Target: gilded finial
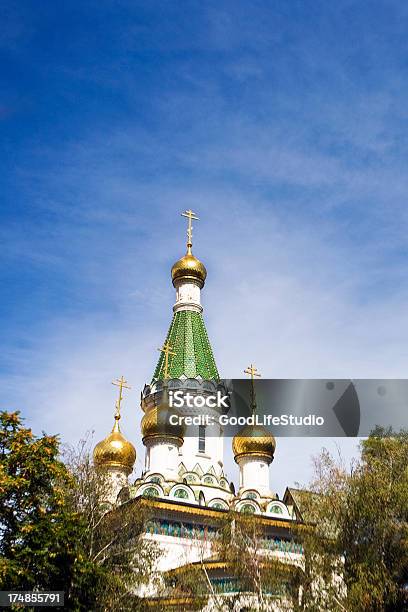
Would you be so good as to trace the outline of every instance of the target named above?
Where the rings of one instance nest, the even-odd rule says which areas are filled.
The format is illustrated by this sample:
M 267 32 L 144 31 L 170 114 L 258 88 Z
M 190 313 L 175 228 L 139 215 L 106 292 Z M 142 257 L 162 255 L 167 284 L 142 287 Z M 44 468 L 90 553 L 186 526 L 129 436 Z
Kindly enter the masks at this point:
M 254 413 L 256 409 L 256 399 L 255 390 L 254 377 L 261 377 L 261 375 L 258 371 L 256 367 L 251 363 L 243 372 L 251 376 L 251 405 L 252 413 Z
M 174 286 L 178 285 L 180 281 L 194 282 L 194 283 L 199 285 L 200 290 L 204 285 L 207 274 L 204 264 L 192 254 L 192 237 L 193 231 L 192 220 L 199 220 L 198 216 L 191 210 L 187 210 L 180 214 L 188 219 L 187 234 L 187 250 L 186 254 L 176 261 L 171 270 L 172 281 Z
M 243 427 L 233 438 L 232 447 L 235 461 L 240 464 L 241 458 L 250 456 L 255 457 L 260 457 L 269 464 L 273 461 L 276 444 L 275 438 L 266 427 L 254 423 Z M 255 382 L 255 377 L 261 377 L 261 375 L 252 363 L 243 372 L 251 377 L 251 403 L 252 413 L 254 416 L 256 409 Z
M 123 394 L 122 392 L 124 388 L 131 389 L 126 380 L 122 375 L 120 379 L 119 378 L 113 381 L 112 380 L 112 384 L 119 387 L 119 396 L 115 403 L 115 422 L 114 429 L 119 427 L 118 421 L 119 421 L 121 417 L 120 413 L 121 405 L 123 398 Z
M 192 224 L 192 220 L 199 220 L 198 216 L 191 210 L 187 210 L 183 213 L 180 214 L 188 219 L 187 238 L 187 253 L 191 255 L 192 243 L 192 232 L 193 228 Z
M 115 417 L 114 425 L 110 434 L 96 445 L 93 453 L 94 463 L 97 468 L 109 469 L 112 468 L 123 470 L 128 475 L 132 472 L 136 457 L 136 451 L 132 443 L 127 440 L 122 433 L 119 426 L 121 404 L 123 399 L 123 388 L 129 389 L 131 388 L 123 376 L 111 382 L 113 385 L 119 387 L 119 396 L 115 403 Z
M 157 349 L 161 352 L 164 353 L 164 380 L 167 380 L 169 377 L 169 356 L 171 355 L 173 356 L 177 354 L 172 350 L 173 348 L 174 347 L 170 346 L 169 342 L 165 342 L 163 346 L 164 347 Z

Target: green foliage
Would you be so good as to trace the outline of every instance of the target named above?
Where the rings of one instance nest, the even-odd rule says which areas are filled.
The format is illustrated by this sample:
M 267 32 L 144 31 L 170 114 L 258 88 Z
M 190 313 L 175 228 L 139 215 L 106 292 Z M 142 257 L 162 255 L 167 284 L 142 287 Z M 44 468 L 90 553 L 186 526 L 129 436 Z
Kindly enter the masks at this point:
M 346 552 L 345 574 L 348 590 L 348 601 L 356 609 L 375 611 L 386 610 L 408 610 L 407 592 L 403 587 L 408 584 L 408 432 L 403 431 L 393 435 L 391 431 L 377 429 L 368 439 L 362 442 L 362 455 L 361 462 L 349 480 L 348 493 L 343 519 L 340 541 Z
M 288 601 L 297 596 L 299 567 L 289 565 L 274 555 L 270 555 L 265 547 L 266 543 L 265 525 L 259 519 L 257 515 L 241 513 L 234 513 L 226 520 L 217 543 L 217 550 L 219 557 L 225 561 L 227 575 L 234 578 L 237 589 L 236 593 L 229 602 L 232 607 L 240 601 L 243 593 L 250 593 L 252 605 L 260 612 L 273 609 L 276 601 Z
M 190 610 L 203 608 L 208 601 L 211 591 L 211 586 L 205 571 L 203 562 L 198 564 L 187 564 L 178 568 L 174 573 L 170 571 L 168 576 L 165 576 L 166 593 L 169 597 L 181 601 L 187 599 Z M 163 609 L 167 609 L 164 604 Z M 197 605 L 194 608 L 193 603 Z
M 310 528 L 298 529 L 297 537 L 302 541 L 305 552 L 305 561 L 300 610 L 318 610 L 323 609 L 365 612 L 398 611 L 408 610 L 407 590 L 408 580 L 408 432 L 395 433 L 377 428 L 361 445 L 361 457 L 349 473 L 324 450 L 316 461 L 316 478 L 312 486 L 314 495 L 304 500 L 303 511 Z
M 1 412 L 0 420 L 0 589 L 5 590 L 60 590 L 65 592 L 65 609 L 81 611 L 114 609 L 120 601 L 120 610 L 137 609 L 141 602 L 134 593 L 136 588 L 148 580 L 156 555 L 152 545 L 145 544 L 139 536 L 144 532 L 145 515 L 129 503 L 116 511 L 107 512 L 103 500 L 106 489 L 106 479 L 95 471 L 83 444 L 80 453 L 71 452 L 68 467 L 59 458 L 59 442 L 56 436 L 35 437 L 30 430 L 24 427 L 18 413 Z
M 72 480 L 64 464 L 58 460 L 59 445 L 56 436 L 33 437 L 32 431 L 23 427 L 18 413 L 1 412 L 0 417 L 0 583 L 3 589 L 18 588 L 28 590 L 36 588 L 65 590 L 65 585 L 73 581 L 74 576 L 81 565 L 77 558 L 76 537 L 81 528 L 81 523 L 78 517 L 66 503 L 64 493 Z
M 117 608 L 123 610 L 136 610 L 143 608 L 143 603 L 135 593 L 139 587 L 151 581 L 153 567 L 158 555 L 157 546 L 141 537 L 145 532 L 146 524 L 150 517 L 149 512 L 134 499 L 108 512 L 110 506 L 106 502 L 106 492 L 109 486 L 108 476 L 94 469 L 87 441 L 82 441 L 78 449 L 71 449 L 65 453 L 68 467 L 74 478 L 74 485 L 66 492 L 76 510 L 85 520 L 85 526 L 80 542 L 82 553 L 95 570 L 98 586 L 96 595 L 94 599 L 97 609 L 109 610 Z

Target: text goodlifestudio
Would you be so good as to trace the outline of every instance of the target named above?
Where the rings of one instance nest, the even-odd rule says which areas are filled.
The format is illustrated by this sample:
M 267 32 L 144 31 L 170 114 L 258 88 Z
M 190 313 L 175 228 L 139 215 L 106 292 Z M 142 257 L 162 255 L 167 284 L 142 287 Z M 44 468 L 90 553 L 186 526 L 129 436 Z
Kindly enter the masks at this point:
M 257 425 L 260 426 L 319 426 L 324 426 L 324 418 L 313 414 L 302 416 L 283 414 L 279 416 L 269 415 L 259 415 L 257 414 L 246 417 L 243 416 L 239 417 L 224 415 L 213 416 L 208 414 L 191 416 L 187 415 L 171 414 L 168 421 L 172 425 L 181 425 L 208 426 L 218 424 L 224 426 L 228 425 L 235 426 Z

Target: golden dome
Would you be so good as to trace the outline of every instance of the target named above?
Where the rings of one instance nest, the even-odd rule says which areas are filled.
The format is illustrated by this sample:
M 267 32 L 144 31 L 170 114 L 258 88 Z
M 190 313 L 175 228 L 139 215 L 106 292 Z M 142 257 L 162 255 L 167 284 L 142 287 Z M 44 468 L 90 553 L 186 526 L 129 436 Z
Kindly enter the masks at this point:
M 120 415 L 115 415 L 115 423 L 111 433 L 105 439 L 101 441 L 95 446 L 93 454 L 95 467 L 117 467 L 125 469 L 129 475 L 132 471 L 136 458 L 136 452 L 134 447 L 122 434 L 119 427 L 119 423 Z
M 173 440 L 181 446 L 184 441 L 184 437 L 185 429 L 183 425 L 175 424 L 174 425 L 169 422 L 170 415 L 178 415 L 177 411 L 169 406 L 167 393 L 165 389 L 163 395 L 160 405 L 149 410 L 143 417 L 141 423 L 141 428 L 143 439 L 143 443 L 148 439 L 160 437 Z
M 201 289 L 204 285 L 207 274 L 206 268 L 203 263 L 194 256 L 191 251 L 191 247 L 188 247 L 187 253 L 174 264 L 171 271 L 173 286 L 177 279 L 184 279 L 186 280 L 193 279 L 199 282 Z
M 273 460 L 276 444 L 274 436 L 263 426 L 251 425 L 246 425 L 239 433 L 234 436 L 232 445 L 235 461 L 242 456 L 261 456 L 267 458 L 270 462 Z

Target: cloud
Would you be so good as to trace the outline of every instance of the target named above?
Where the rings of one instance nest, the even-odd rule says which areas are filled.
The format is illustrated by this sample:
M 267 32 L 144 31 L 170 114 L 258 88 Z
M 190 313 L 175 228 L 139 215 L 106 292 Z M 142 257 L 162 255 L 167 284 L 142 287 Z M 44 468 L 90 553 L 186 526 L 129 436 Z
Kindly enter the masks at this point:
M 203 296 L 207 325 L 221 374 L 236 378 L 252 360 L 266 377 L 404 377 L 407 368 L 406 273 L 407 192 L 405 123 L 407 93 L 399 37 L 405 36 L 401 7 L 387 10 L 387 18 L 375 23 L 382 5 L 369 15 L 351 1 L 334 8 L 319 2 L 312 15 L 300 5 L 289 10 L 244 3 L 199 6 L 187 17 L 176 5 L 154 8 L 121 1 L 120 16 L 114 3 L 94 5 L 92 33 L 87 12 L 79 6 L 65 14 L 67 32 L 52 11 L 47 19 L 16 16 L 4 42 L 11 57 L 31 75 L 9 97 L 30 102 L 18 107 L 24 116 L 12 128 L 13 159 L 5 155 L 4 196 L 7 206 L 1 229 L 5 294 L 1 305 L 4 322 L 2 386 L 5 407 L 20 408 L 35 430 L 59 431 L 65 440 L 74 441 L 91 429 L 99 440 L 111 427 L 115 392 L 109 381 L 123 373 L 133 385 L 124 405 L 123 430 L 137 445 L 141 459 L 139 392 L 151 375 L 172 314 L 174 296 L 169 277 L 170 266 L 183 250 L 185 229 L 179 213 L 190 206 L 202 217 L 194 231 L 195 251 L 209 269 Z M 285 483 L 306 482 L 311 475 L 307 457 L 323 443 L 318 440 L 280 441 L 272 472 L 273 486 L 281 492 Z M 348 456 L 355 452 L 355 441 L 340 441 Z M 227 467 L 236 476 L 236 470 L 228 450 Z
M 191 203 L 203 216 L 195 229 L 195 252 L 207 265 L 209 273 L 203 296 L 208 330 L 221 374 L 226 377 L 238 377 L 249 362 L 255 361 L 264 377 L 383 377 L 404 376 L 408 329 L 405 320 L 405 306 L 394 297 L 385 296 L 374 304 L 362 304 L 356 299 L 361 281 L 358 268 L 346 264 L 319 229 L 304 226 L 293 229 L 259 201 L 249 202 L 237 193 L 223 200 L 221 193 L 185 193 L 177 200 Z M 115 391 L 109 382 L 123 373 L 133 386 L 123 406 L 123 431 L 138 447 L 138 469 L 143 465 L 143 450 L 140 440 L 139 424 L 141 416 L 139 394 L 145 383 L 149 381 L 171 318 L 174 293 L 169 277 L 170 264 L 183 252 L 184 230 L 178 206 L 169 211 L 167 205 L 161 217 L 144 216 L 142 231 L 145 237 L 151 224 L 155 238 L 144 238 L 135 265 L 136 273 L 127 273 L 131 264 L 128 249 L 133 234 L 128 232 L 103 277 L 103 291 L 110 306 L 105 310 L 61 317 L 55 312 L 36 338 L 31 334 L 31 348 L 27 351 L 16 350 L 12 369 L 20 374 L 4 378 L 3 387 L 10 407 L 20 407 L 37 431 L 61 432 L 64 440 L 75 441 L 88 430 L 95 430 L 95 441 L 106 435 L 112 425 Z M 285 485 L 308 481 L 311 468 L 306 458 L 324 443 L 317 439 L 296 441 L 296 452 L 300 462 L 294 461 L 293 441 L 280 439 L 275 463 L 272 468 L 272 484 L 281 493 Z M 237 478 L 228 441 L 226 447 L 226 466 Z M 355 449 L 355 442 L 342 440 L 341 444 L 348 458 Z M 80 272 L 90 275 L 90 268 L 86 264 Z M 167 225 L 168 214 L 172 220 L 172 226 Z M 121 230 L 114 230 L 119 240 Z M 98 294 L 98 284 L 92 292 Z

